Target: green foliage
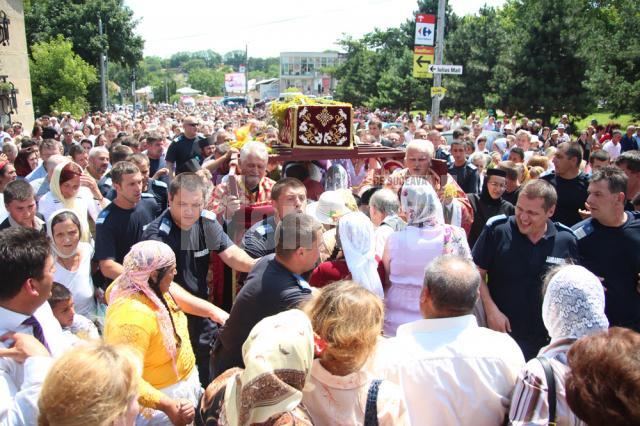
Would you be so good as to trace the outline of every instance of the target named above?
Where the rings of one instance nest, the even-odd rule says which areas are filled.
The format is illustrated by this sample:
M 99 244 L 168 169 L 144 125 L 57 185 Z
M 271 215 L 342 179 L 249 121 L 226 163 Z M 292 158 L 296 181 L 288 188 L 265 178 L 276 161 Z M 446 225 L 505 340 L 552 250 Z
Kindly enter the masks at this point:
M 585 41 L 582 45 L 581 53 L 588 63 L 587 78 L 585 85 L 593 94 L 595 98 L 603 104 L 604 108 L 618 115 L 628 112 L 633 112 L 636 117 L 640 117 L 640 33 L 637 28 L 640 17 L 640 9 L 636 0 L 604 0 L 596 2 L 587 3 L 586 17 L 588 24 L 581 36 Z
M 238 71 L 241 64 L 246 64 L 246 58 L 244 50 L 234 50 L 223 55 L 223 62 L 224 64 L 232 67 L 233 71 Z
M 61 36 L 57 36 L 56 38 L 48 42 L 35 43 L 32 47 L 32 58 L 30 66 L 32 88 L 35 110 L 40 114 L 45 114 L 55 109 L 59 110 L 69 110 L 75 114 L 79 114 L 87 111 L 89 106 L 87 101 L 88 87 L 98 81 L 96 69 L 87 63 L 78 55 L 74 53 L 72 43 Z
M 224 71 L 215 70 L 204 68 L 196 68 L 189 73 L 188 80 L 192 88 L 203 92 L 210 96 L 220 96 L 223 94 L 224 84 Z
M 134 33 L 137 21 L 133 19 L 133 11 L 124 4 L 123 0 L 33 0 L 25 2 L 25 22 L 27 38 L 27 43 L 30 49 L 38 42 L 46 42 L 53 39 L 60 34 L 73 43 L 75 53 L 91 65 L 98 66 L 100 52 L 104 46 L 110 62 L 134 66 L 142 59 L 143 43 L 142 38 Z M 104 36 L 100 38 L 98 28 L 98 15 L 102 18 Z

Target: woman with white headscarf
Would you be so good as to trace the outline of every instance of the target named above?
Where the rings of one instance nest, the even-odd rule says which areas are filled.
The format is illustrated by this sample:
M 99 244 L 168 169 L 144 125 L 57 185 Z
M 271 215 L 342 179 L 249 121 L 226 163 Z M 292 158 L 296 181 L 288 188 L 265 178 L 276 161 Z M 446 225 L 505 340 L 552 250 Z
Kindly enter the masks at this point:
M 434 189 L 425 179 L 410 179 L 401 188 L 401 210 L 407 220 L 407 227 L 403 230 L 391 234 L 387 241 L 382 259 L 385 271 L 385 287 L 386 291 L 384 332 L 385 336 L 395 336 L 398 326 L 422 318 L 419 307 L 419 297 L 422 289 L 425 269 L 435 258 L 448 253 L 471 259 L 471 255 L 464 230 L 457 226 L 445 224 L 443 216 L 442 206 Z
M 569 370 L 567 359 L 567 354 L 573 343 L 582 337 L 607 329 L 609 324 L 604 312 L 605 304 L 604 290 L 600 281 L 594 274 L 581 266 L 571 265 L 552 270 L 547 275 L 542 311 L 543 320 L 551 338 L 550 344 L 541 349 L 538 358 L 529 361 L 520 374 L 513 394 L 509 416 L 511 425 L 546 425 L 554 422 L 558 425 L 585 425 L 571 411 L 566 401 L 564 377 Z M 550 395 L 550 386 L 555 387 L 555 393 Z M 546 378 L 553 377 L 552 382 Z M 549 404 L 555 400 L 555 404 Z
M 41 198 L 38 204 L 38 210 L 47 221 L 52 213 L 62 208 L 74 211 L 82 224 L 81 241 L 89 242 L 91 238 L 88 220 L 89 215 L 95 222 L 101 210 L 109 204 L 109 200 L 102 196 L 94 179 L 84 173 L 82 167 L 68 160 L 57 165 L 54 170 L 50 183 L 50 191 Z
M 342 256 L 323 262 L 314 269 L 309 282 L 312 287 L 323 287 L 332 282 L 346 279 L 350 279 L 383 299 L 384 294 L 380 275 L 378 271 L 379 261 L 375 255 L 375 233 L 373 225 L 369 218 L 362 212 L 351 212 L 341 217 L 338 222 L 337 231 L 338 236 L 336 243 Z
M 47 233 L 51 242 L 51 247 L 54 255 L 55 263 L 54 281 L 63 285 L 70 291 L 73 297 L 75 312 L 92 320 L 96 319 L 97 313 L 96 309 L 95 290 L 91 275 L 91 259 L 93 255 L 93 247 L 88 243 L 80 241 L 81 231 L 81 223 L 74 211 L 67 209 L 62 209 L 52 213 L 47 222 Z

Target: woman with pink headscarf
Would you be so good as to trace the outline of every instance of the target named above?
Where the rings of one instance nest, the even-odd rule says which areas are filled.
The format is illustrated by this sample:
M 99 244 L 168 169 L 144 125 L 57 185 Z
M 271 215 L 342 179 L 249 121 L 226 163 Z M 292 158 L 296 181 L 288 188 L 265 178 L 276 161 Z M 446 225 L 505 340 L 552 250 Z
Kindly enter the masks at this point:
M 184 291 L 172 282 L 176 269 L 175 253 L 166 244 L 155 241 L 143 241 L 134 245 L 124 260 L 122 275 L 116 279 L 107 291 L 108 308 L 106 315 L 104 338 L 107 343 L 129 345 L 136 349 L 143 367 L 139 403 L 142 409 L 136 425 L 190 424 L 195 414 L 195 406 L 202 393 L 194 355 L 188 332 L 186 315 L 178 304 Z M 204 307 L 199 311 L 206 315 L 216 314 L 222 323 L 226 317 L 226 313 L 205 301 L 201 301 Z M 188 313 L 200 315 L 189 308 Z

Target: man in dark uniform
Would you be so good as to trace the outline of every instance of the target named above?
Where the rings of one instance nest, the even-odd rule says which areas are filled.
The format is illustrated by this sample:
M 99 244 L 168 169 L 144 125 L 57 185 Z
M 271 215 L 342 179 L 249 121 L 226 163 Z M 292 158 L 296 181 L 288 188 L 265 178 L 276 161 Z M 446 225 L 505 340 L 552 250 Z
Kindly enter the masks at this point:
M 248 272 L 256 262 L 232 242 L 216 219 L 215 214 L 203 209 L 205 199 L 206 187 L 202 178 L 194 173 L 184 173 L 179 175 L 171 182 L 169 190 L 169 208 L 155 220 L 149 224 L 142 236 L 141 240 L 154 240 L 161 241 L 170 246 L 176 254 L 176 262 L 177 274 L 173 280 L 191 294 L 204 300 L 208 300 L 207 274 L 209 267 L 210 250 L 217 252 L 224 263 L 237 271 Z M 211 320 L 187 314 L 190 337 L 195 354 L 201 381 L 205 385 L 209 383 L 209 358 L 210 346 L 218 329 Z
M 563 224 L 570 227 L 581 221 L 579 210 L 584 210 L 586 200 L 588 195 L 587 188 L 589 184 L 589 180 L 588 176 L 580 171 L 580 165 L 582 161 L 583 154 L 582 149 L 579 144 L 575 143 L 564 142 L 558 145 L 557 151 L 553 158 L 553 162 L 555 171 L 547 175 L 540 177 L 553 185 L 558 195 L 558 202 L 552 220 Z
M 292 212 L 305 212 L 307 202 L 305 185 L 296 178 L 284 178 L 277 182 L 273 187 L 271 191 L 272 206 L 275 208 L 275 214 L 257 222 L 245 232 L 242 242 L 242 245 L 246 252 L 253 258 L 259 258 L 275 252 L 275 232 L 277 225 L 283 217 Z
M 185 172 L 194 172 L 198 170 L 203 158 L 200 152 L 199 145 L 199 141 L 203 138 L 197 135 L 198 121 L 193 117 L 189 116 L 184 118 L 182 122 L 184 132 L 174 140 L 168 149 L 165 157 L 166 165 L 170 172 L 170 177 Z
M 143 178 L 142 185 L 143 197 L 148 197 L 150 196 L 154 198 L 162 211 L 166 209 L 168 205 L 168 185 L 162 181 L 149 178 L 149 159 L 143 154 L 133 154 L 127 159 L 138 167 Z M 113 189 L 105 196 L 111 200 L 115 199 L 116 193 Z
M 573 228 L 577 238 L 581 264 L 600 278 L 605 289 L 605 311 L 611 326 L 629 327 L 640 333 L 640 288 L 638 281 L 640 270 L 640 212 L 625 212 L 624 207 L 628 180 L 625 172 L 614 166 L 607 166 L 594 172 L 590 182 L 587 202 L 592 217 L 577 224 Z
M 214 346 L 211 357 L 211 370 L 213 379 L 231 367 L 244 367 L 242 356 L 242 346 L 254 325 L 266 317 L 294 308 L 311 296 L 311 288 L 302 275 L 313 268 L 319 258 L 322 239 L 322 225 L 311 216 L 296 212 L 285 216 L 279 223 L 276 229 L 276 252 L 260 259 L 249 275 L 237 298 L 229 316 Z
M 465 152 L 463 144 L 460 141 L 454 140 L 451 145 L 451 153 L 453 157 L 453 163 L 448 170 L 450 175 L 455 179 L 457 183 L 465 193 L 477 193 L 479 186 L 479 178 L 477 168 L 473 165 L 468 163 L 465 156 Z
M 101 273 L 110 280 L 117 278 L 122 272 L 122 263 L 131 246 L 140 240 L 144 228 L 162 212 L 152 195 L 143 196 L 142 189 L 142 176 L 137 166 L 129 161 L 120 161 L 111 169 L 111 176 L 116 192 L 116 196 L 112 203 L 101 211 L 96 222 L 96 238 L 94 259 L 98 261 Z
M 541 347 L 548 343 L 548 335 L 542 320 L 542 285 L 543 277 L 549 267 L 578 258 L 577 240 L 570 228 L 550 220 L 554 212 L 557 199 L 556 191 L 548 182 L 541 180 L 533 180 L 524 185 L 519 195 L 514 216 L 496 216 L 488 221 L 472 251 L 473 258 L 483 277 L 480 293 L 486 314 L 488 326 L 494 330 L 509 333 L 519 345 L 527 360 L 535 357 Z

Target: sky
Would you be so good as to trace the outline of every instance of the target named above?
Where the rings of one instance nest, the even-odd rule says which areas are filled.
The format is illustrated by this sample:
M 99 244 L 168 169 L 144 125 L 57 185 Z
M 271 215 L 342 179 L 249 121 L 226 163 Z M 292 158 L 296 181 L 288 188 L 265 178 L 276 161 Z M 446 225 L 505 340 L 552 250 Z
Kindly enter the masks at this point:
M 250 57 L 275 57 L 286 51 L 311 51 L 340 50 L 336 42 L 344 33 L 358 38 L 376 28 L 384 29 L 398 26 L 411 17 L 417 6 L 416 0 L 323 0 L 319 1 L 297 0 L 238 0 L 230 1 L 208 0 L 182 0 L 178 1 L 160 0 L 125 0 L 125 4 L 133 10 L 135 18 L 140 20 L 135 31 L 145 39 L 144 56 L 168 57 L 179 51 L 194 51 L 211 49 L 222 54 L 234 50 L 243 50 L 247 44 Z M 455 13 L 461 15 L 476 13 L 482 5 L 501 6 L 505 0 L 449 0 Z

